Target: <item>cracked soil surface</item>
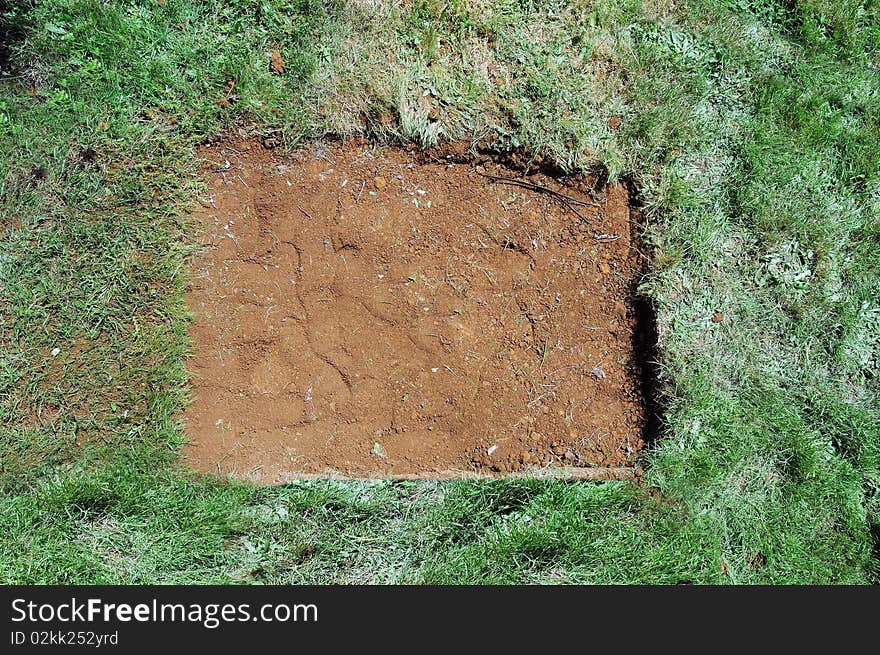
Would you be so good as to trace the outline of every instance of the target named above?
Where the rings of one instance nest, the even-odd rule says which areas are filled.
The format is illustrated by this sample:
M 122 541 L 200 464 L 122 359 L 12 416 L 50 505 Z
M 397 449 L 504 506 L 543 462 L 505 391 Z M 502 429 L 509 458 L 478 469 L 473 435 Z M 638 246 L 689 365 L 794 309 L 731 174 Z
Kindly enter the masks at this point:
M 269 485 L 307 474 L 382 475 L 530 471 L 552 466 L 611 467 L 628 466 L 641 448 L 645 411 L 633 349 L 636 320 L 629 298 L 639 267 L 626 188 L 616 184 L 588 193 L 594 181 L 585 177 L 564 183 L 538 172 L 526 176 L 486 157 L 469 157 L 461 145 L 423 153 L 354 142 L 313 144 L 291 154 L 253 141 L 225 141 L 202 149 L 208 192 L 196 209 L 205 226 L 204 251 L 195 256 L 188 304 L 193 313 L 192 401 L 185 413 L 188 465 L 205 472 L 229 474 Z M 561 192 L 584 203 L 572 205 L 553 196 L 491 177 L 513 178 Z

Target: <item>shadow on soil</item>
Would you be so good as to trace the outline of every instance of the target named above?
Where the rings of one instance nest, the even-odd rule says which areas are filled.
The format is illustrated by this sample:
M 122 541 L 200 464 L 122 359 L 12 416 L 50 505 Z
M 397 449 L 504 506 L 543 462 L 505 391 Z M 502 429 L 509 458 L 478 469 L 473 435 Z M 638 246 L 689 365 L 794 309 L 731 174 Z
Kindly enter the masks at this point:
M 646 410 L 646 418 L 642 438 L 648 448 L 654 445 L 662 435 L 663 419 L 665 412 L 660 391 L 659 379 L 660 375 L 657 320 L 656 313 L 652 300 L 639 292 L 637 280 L 633 285 L 630 294 L 630 302 L 636 321 L 636 328 L 633 334 L 633 348 L 636 369 L 635 373 L 639 382 Z M 632 219 L 631 228 L 633 232 L 632 241 L 638 246 L 640 253 L 640 278 L 650 271 L 651 257 L 644 240 L 643 235 L 645 225 L 639 190 L 632 180 L 627 179 L 623 182 L 628 188 Z

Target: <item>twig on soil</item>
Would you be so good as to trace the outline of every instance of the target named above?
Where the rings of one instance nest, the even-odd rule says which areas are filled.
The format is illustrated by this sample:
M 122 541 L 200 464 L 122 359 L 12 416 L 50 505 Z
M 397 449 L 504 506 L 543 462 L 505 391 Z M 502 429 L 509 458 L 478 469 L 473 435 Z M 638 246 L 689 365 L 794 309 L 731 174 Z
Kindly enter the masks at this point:
M 599 206 L 598 203 L 588 202 L 560 192 L 535 184 L 515 178 L 509 177 L 496 176 L 489 174 L 481 173 L 482 176 L 498 182 L 509 184 L 548 194 L 574 204 L 584 206 Z
M 588 207 L 600 207 L 599 203 L 590 202 L 584 201 L 569 195 L 535 184 L 521 180 L 516 178 L 496 176 L 484 173 L 479 173 L 484 177 L 503 184 L 507 184 L 527 189 L 541 193 L 545 193 L 560 201 L 563 205 L 569 209 L 580 219 L 584 222 L 588 222 L 581 212 L 576 209 L 576 205 Z
M 528 403 L 527 402 L 527 407 L 530 408 L 545 398 L 549 397 L 554 395 L 555 390 L 551 390 L 541 394 Z

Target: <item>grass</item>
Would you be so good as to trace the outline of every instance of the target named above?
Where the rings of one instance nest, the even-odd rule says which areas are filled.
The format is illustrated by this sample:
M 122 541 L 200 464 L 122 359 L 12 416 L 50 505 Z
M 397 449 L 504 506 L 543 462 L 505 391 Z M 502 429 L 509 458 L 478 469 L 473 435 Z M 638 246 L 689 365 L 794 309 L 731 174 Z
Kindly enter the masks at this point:
M 0 528 L 0 582 L 326 582 L 877 583 L 880 528 L 880 266 L 880 5 L 875 1 L 694 0 L 682 6 L 660 0 L 395 2 L 291 0 L 120 2 L 64 0 L 50 3 L 8 3 L 3 9 L 0 90 Z M 200 141 L 228 130 L 283 136 L 287 145 L 328 134 L 431 144 L 442 138 L 538 152 L 568 169 L 603 168 L 612 179 L 625 177 L 641 188 L 654 264 L 641 289 L 657 309 L 664 418 L 663 433 L 645 457 L 646 484 L 533 481 L 380 483 L 307 482 L 266 489 L 195 477 L 180 467 L 178 413 L 186 398 L 187 311 L 182 301 L 193 229 L 185 210 L 200 188 L 194 150 Z M 283 76 L 269 72 L 268 53 L 277 47 L 287 63 Z

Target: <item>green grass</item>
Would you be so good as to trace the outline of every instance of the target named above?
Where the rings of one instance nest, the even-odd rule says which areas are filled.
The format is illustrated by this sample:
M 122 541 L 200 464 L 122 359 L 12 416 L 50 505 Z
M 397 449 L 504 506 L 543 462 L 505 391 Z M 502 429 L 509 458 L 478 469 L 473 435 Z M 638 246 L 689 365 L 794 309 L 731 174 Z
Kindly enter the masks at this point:
M 1 582 L 541 582 L 772 583 L 877 582 L 880 526 L 880 258 L 880 3 L 839 1 L 696 0 L 676 9 L 664 0 L 387 2 L 309 0 L 117 2 L 12 3 L 3 11 L 13 71 L 0 78 L 0 537 Z M 603 167 L 611 178 L 627 177 L 641 188 L 654 264 L 641 289 L 657 308 L 664 431 L 645 458 L 646 484 L 533 481 L 389 483 L 311 482 L 264 489 L 196 477 L 179 467 L 179 412 L 186 400 L 186 256 L 193 243 L 187 208 L 200 187 L 194 150 L 201 140 L 231 129 L 254 134 L 280 131 L 288 144 L 328 134 L 424 144 L 460 138 L 543 153 L 569 170 Z M 267 54 L 278 47 L 288 64 L 284 75 L 270 74 Z M 441 109 L 438 123 L 427 119 L 431 103 Z

